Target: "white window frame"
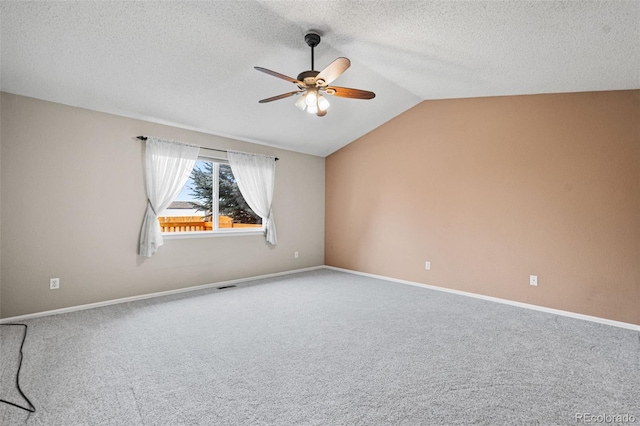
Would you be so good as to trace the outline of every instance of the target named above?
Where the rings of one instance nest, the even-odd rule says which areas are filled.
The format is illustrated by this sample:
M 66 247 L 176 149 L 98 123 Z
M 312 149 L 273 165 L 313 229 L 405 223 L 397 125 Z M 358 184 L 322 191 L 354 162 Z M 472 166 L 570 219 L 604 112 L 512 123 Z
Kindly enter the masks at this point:
M 210 231 L 196 231 L 174 232 L 162 232 L 163 239 L 207 238 L 214 237 L 264 235 L 266 226 L 266 222 L 263 218 L 261 228 L 255 228 L 220 229 L 218 217 L 219 213 L 219 201 L 214 203 L 212 215 L 213 229 Z M 203 156 L 198 157 L 197 161 L 213 162 L 213 177 L 212 187 L 216 193 L 213 198 L 218 200 L 219 184 L 219 164 L 229 164 L 227 159 L 215 157 Z

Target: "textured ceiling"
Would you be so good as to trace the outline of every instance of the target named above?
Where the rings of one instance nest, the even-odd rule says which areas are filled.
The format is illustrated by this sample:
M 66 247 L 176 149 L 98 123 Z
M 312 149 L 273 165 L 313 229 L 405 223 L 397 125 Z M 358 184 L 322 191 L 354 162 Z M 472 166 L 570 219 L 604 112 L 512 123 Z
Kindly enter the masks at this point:
M 322 156 L 328 155 L 425 99 L 435 99 L 563 92 L 640 89 L 640 1 L 348 1 L 323 1 L 95 2 L 1 2 L 1 89 L 7 92 L 157 122 Z M 340 55 L 350 58 L 353 65 L 333 84 L 374 91 L 377 98 L 367 101 L 332 97 L 327 116 L 320 118 L 295 109 L 295 97 L 259 105 L 260 99 L 295 90 L 295 85 L 253 70 L 258 65 L 292 77 L 310 68 L 310 52 L 303 35 L 311 28 L 324 35 L 314 58 L 319 71 Z

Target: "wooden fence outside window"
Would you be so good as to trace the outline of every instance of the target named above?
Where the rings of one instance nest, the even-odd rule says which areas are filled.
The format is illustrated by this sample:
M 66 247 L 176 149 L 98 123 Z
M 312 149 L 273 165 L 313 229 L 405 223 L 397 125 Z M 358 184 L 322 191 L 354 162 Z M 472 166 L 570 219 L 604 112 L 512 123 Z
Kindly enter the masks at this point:
M 184 232 L 207 231 L 213 231 L 213 223 L 209 221 L 205 221 L 203 216 L 179 216 L 177 217 L 158 217 L 159 223 L 163 232 Z M 262 224 L 255 224 L 235 223 L 229 216 L 219 216 L 218 221 L 218 229 L 256 228 L 261 228 Z

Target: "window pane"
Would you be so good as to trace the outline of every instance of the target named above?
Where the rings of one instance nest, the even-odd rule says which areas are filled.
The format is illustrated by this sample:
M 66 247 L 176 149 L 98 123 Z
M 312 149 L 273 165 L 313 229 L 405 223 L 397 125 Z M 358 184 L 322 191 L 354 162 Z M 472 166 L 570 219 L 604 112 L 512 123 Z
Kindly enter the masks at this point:
M 218 210 L 219 214 L 218 219 L 218 225 L 220 229 L 231 229 L 262 228 L 262 219 L 253 212 L 244 199 L 238 187 L 230 166 L 227 164 L 219 164 L 219 185 Z
M 212 191 L 213 181 L 213 173 L 214 165 L 211 161 L 198 160 L 187 182 L 174 202 L 163 212 L 159 216 L 159 221 L 163 232 L 183 232 L 206 231 L 213 231 L 212 214 L 212 207 L 213 195 Z
M 204 231 L 215 232 L 216 230 L 229 231 L 237 229 L 262 228 L 262 220 L 249 207 L 241 194 L 229 165 L 205 160 L 198 160 L 187 182 L 176 199 L 165 211 L 161 212 L 158 219 L 163 232 L 187 232 Z M 214 216 L 218 219 L 217 230 L 213 221 Z M 217 191 L 213 191 L 214 186 Z

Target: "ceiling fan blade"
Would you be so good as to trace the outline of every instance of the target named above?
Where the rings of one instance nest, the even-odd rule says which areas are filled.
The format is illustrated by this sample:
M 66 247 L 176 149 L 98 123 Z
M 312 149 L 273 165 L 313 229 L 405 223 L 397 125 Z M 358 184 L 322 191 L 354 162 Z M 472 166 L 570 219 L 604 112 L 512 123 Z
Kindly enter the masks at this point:
M 339 97 L 359 99 L 372 99 L 376 96 L 374 92 L 357 89 L 332 86 L 325 89 L 327 94 Z
M 268 69 L 256 66 L 254 69 L 265 73 L 270 75 L 287 81 L 296 84 L 305 84 L 295 79 Z
M 274 101 L 286 98 L 304 92 L 301 90 L 297 91 L 296 91 L 283 94 L 264 99 L 260 100 L 259 103 L 265 103 Z
M 350 67 L 350 59 L 343 57 L 339 57 L 330 64 L 324 69 L 316 76 L 316 80 L 318 81 L 320 86 L 326 86 L 336 79 L 338 77 L 347 69 Z

